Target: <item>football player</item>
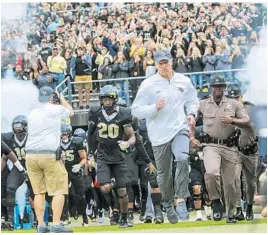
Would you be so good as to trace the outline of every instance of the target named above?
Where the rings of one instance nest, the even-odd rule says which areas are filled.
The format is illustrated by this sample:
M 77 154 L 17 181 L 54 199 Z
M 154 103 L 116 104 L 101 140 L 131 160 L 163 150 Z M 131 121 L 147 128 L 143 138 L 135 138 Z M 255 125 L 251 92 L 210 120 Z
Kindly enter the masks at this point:
M 84 192 L 85 192 L 81 169 L 85 165 L 86 161 L 86 153 L 83 139 L 79 137 L 72 136 L 72 127 L 68 124 L 63 124 L 61 128 L 61 140 L 62 158 L 65 164 L 66 169 L 68 173 L 68 181 L 71 186 L 69 196 L 69 200 L 70 198 L 69 204 L 72 205 L 71 211 L 74 218 L 78 218 L 78 210 L 82 214 L 83 220 L 83 225 L 88 225 L 88 219 L 85 212 L 86 202 Z M 66 209 L 67 204 L 66 202 L 65 207 Z
M 128 166 L 127 168 L 126 157 L 127 151 L 129 151 L 129 147 L 134 146 L 136 140 L 132 125 L 132 117 L 130 109 L 124 108 L 117 105 L 118 94 L 116 88 L 111 85 L 103 86 L 100 91 L 100 106 L 91 107 L 89 110 L 88 125 L 88 145 L 90 154 L 94 154 L 97 148 L 97 179 L 102 190 L 109 205 L 111 205 L 110 190 L 111 192 L 111 180 L 112 176 L 115 178 L 117 191 L 119 197 L 121 217 L 120 216 L 119 227 L 124 228 L 128 227 L 127 219 L 128 211 L 128 197 L 126 189 Z M 94 138 L 94 133 L 97 129 L 97 139 Z M 126 137 L 124 141 L 124 136 Z
M 23 183 L 26 179 L 28 181 L 27 184 L 30 191 L 30 196 L 33 200 L 34 195 L 31 187 L 29 182 L 27 174 L 25 170 L 25 150 L 24 150 L 27 138 L 27 118 L 22 115 L 17 115 L 13 120 L 12 124 L 12 128 L 13 132 L 8 133 L 4 133 L 1 135 L 2 139 L 15 154 L 17 158 L 17 161 L 13 163 L 15 167 L 13 167 L 7 177 L 6 186 L 6 205 L 8 221 L 11 228 L 13 228 L 14 216 L 15 197 L 16 191 Z

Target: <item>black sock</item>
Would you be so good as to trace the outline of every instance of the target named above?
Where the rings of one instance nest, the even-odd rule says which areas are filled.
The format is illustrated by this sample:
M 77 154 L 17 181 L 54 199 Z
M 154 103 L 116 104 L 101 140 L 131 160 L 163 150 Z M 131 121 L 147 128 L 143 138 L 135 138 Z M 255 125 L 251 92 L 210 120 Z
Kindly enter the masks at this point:
M 127 219 L 127 213 L 121 213 L 121 218 L 123 219 Z
M 252 204 L 247 204 L 247 208 L 250 209 L 252 209 L 253 204 L 252 206 Z
M 162 198 L 161 193 L 152 193 L 151 196 L 153 205 L 160 205 L 161 199 Z

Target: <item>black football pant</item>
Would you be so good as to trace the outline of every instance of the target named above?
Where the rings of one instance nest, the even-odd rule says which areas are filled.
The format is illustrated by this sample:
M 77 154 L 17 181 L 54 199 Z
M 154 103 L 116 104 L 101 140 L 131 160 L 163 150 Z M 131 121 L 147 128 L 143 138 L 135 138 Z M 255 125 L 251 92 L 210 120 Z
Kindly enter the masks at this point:
M 71 188 L 69 188 L 69 197 L 64 206 L 64 213 L 70 209 L 73 210 L 71 209 L 77 210 L 79 214 L 81 214 L 85 213 L 86 205 L 85 193 L 84 186 L 84 181 L 82 176 L 76 173 L 70 172 L 68 172 L 68 180 L 69 186 L 71 181 Z M 69 204 L 68 202 L 69 200 Z

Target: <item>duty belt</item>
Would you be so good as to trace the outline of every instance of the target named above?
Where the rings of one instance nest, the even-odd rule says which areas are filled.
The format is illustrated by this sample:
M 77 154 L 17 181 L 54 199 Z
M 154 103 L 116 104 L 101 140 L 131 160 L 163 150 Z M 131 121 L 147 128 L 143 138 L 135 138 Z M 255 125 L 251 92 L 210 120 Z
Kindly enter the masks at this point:
M 258 151 L 258 147 L 257 142 L 255 142 L 249 145 L 247 145 L 242 148 L 239 147 L 239 151 L 240 151 L 245 155 L 254 154 Z
M 209 138 L 208 139 L 208 143 L 211 143 L 221 145 L 227 145 L 229 143 L 228 139 L 213 138 L 211 137 Z

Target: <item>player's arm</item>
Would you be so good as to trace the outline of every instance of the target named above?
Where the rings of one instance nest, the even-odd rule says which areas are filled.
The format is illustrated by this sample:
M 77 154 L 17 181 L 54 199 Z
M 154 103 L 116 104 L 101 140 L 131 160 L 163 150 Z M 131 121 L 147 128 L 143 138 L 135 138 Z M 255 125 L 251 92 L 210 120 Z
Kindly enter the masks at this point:
M 81 168 L 85 165 L 86 161 L 86 152 L 84 148 L 83 139 L 78 137 L 74 139 L 73 140 L 75 144 L 76 144 L 78 153 L 81 160 L 78 164 L 72 166 L 72 172 L 76 173 L 79 172 Z
M 88 130 L 87 141 L 89 154 L 92 155 L 94 154 L 97 148 L 97 137 L 96 133 L 97 125 L 97 119 L 95 113 L 94 114 L 93 110 L 89 109 L 88 122 Z
M 2 155 L 1 160 L 1 173 L 6 166 L 7 164 L 7 156 L 6 155 Z
M 12 161 L 12 162 L 17 168 L 20 172 L 24 171 L 24 169 L 20 162 L 18 160 L 14 152 L 9 148 L 5 142 L 1 141 L 1 149 L 3 150 L 1 150 L 4 155 L 6 155 L 9 160 Z
M 136 139 L 134 131 L 131 124 L 130 123 L 125 125 L 124 126 L 124 134 L 126 137 L 127 141 L 123 141 L 123 140 L 118 141 L 119 146 L 121 150 L 125 151 L 126 150 L 131 146 L 134 146 L 136 141 Z
M 79 151 L 79 155 L 81 160 L 79 164 L 80 164 L 81 167 L 85 165 L 87 159 L 86 152 L 84 149 Z

